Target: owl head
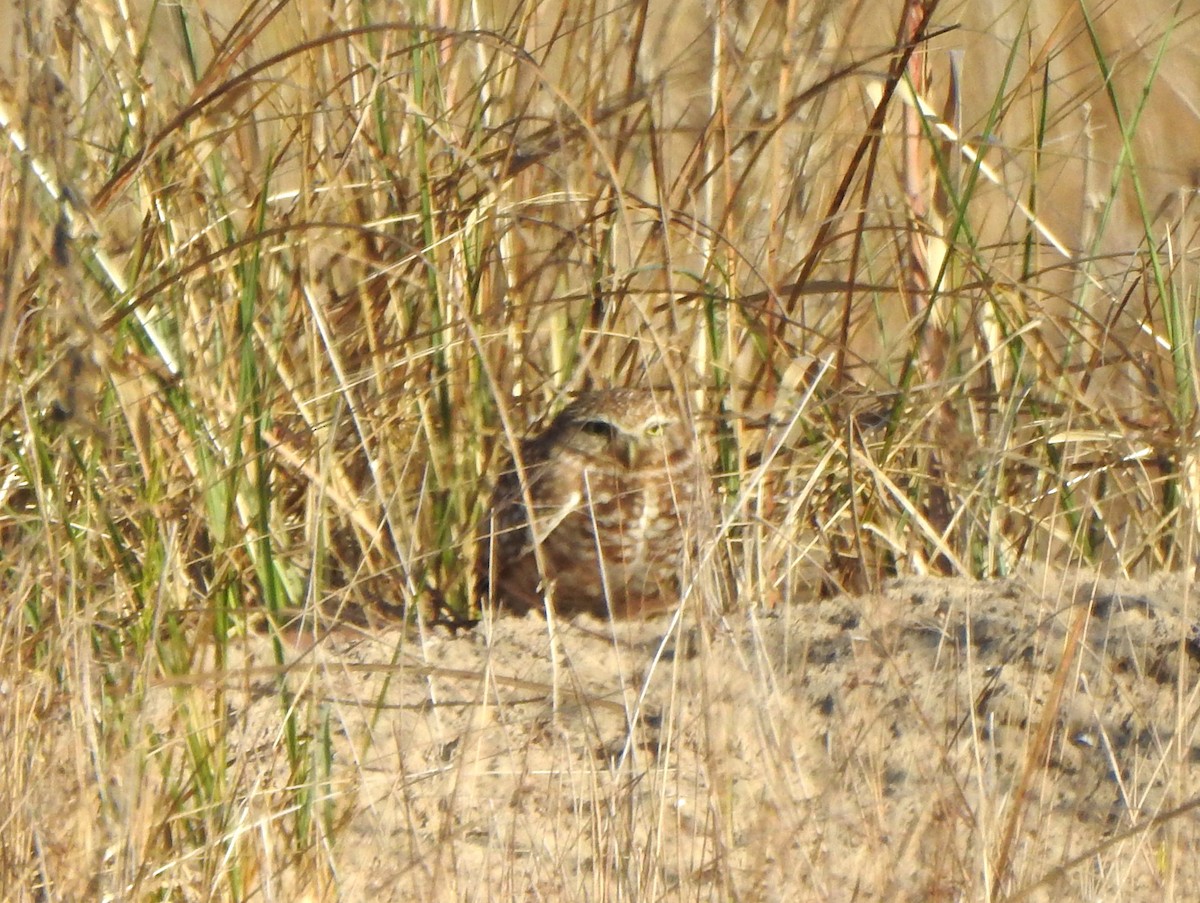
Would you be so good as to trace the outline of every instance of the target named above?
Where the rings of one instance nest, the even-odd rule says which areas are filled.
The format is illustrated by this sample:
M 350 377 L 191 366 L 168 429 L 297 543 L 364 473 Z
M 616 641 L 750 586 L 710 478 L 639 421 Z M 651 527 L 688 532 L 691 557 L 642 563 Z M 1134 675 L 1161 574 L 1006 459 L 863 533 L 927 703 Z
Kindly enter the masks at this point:
M 547 431 L 558 447 L 581 455 L 593 464 L 611 466 L 614 462 L 630 471 L 662 465 L 665 457 L 682 446 L 687 438 L 680 418 L 658 404 L 650 391 L 631 389 L 581 395 L 556 418 Z

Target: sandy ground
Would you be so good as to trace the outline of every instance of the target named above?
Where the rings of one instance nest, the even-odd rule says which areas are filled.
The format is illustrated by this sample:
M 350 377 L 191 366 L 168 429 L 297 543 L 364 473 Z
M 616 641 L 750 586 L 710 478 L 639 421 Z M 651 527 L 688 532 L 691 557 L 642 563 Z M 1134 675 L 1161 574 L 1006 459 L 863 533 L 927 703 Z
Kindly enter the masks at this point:
M 715 617 L 692 611 L 639 623 L 559 622 L 552 636 L 543 619 L 501 618 L 470 631 L 341 630 L 313 644 L 289 648 L 286 686 L 308 735 L 312 764 L 300 777 L 288 761 L 278 669 L 266 637 L 255 637 L 221 679 L 196 673 L 183 685 L 150 687 L 134 735 L 154 738 L 156 753 L 112 752 L 98 821 L 83 780 L 64 805 L 70 757 L 61 757 L 58 780 L 34 780 L 19 816 L 33 826 L 46 874 L 96 856 L 82 899 L 160 883 L 175 899 L 201 899 L 201 856 L 188 849 L 180 818 L 202 808 L 190 789 L 167 814 L 157 773 L 182 774 L 184 707 L 210 708 L 220 692 L 234 728 L 228 735 L 230 834 L 255 851 L 259 872 L 246 874 L 251 898 L 271 900 L 958 900 L 991 899 L 1188 900 L 1200 884 L 1200 820 L 1187 805 L 1199 791 L 1196 686 L 1200 650 L 1188 583 L 1171 577 L 1138 584 L 1045 575 L 986 583 L 912 578 L 894 581 L 880 594 Z M 286 850 L 296 783 L 311 785 L 317 799 L 319 868 Z M 168 862 L 139 860 L 167 831 L 179 845 Z M 74 736 L 88 728 L 61 717 L 57 728 Z
M 926 579 L 898 579 L 880 595 L 826 600 L 784 610 L 699 619 L 693 612 L 636 624 L 560 623 L 552 638 L 543 620 L 502 618 L 464 635 L 385 633 L 322 641 L 303 654 L 293 672 L 297 687 L 327 711 L 336 763 L 328 784 L 341 825 L 332 847 L 343 899 L 744 899 L 882 900 L 981 899 L 1002 867 L 1001 896 L 1028 892 L 1028 899 L 1186 899 L 1200 880 L 1200 832 L 1195 811 L 1161 818 L 1197 793 L 1197 633 L 1185 583 L 1168 578 L 1140 584 L 1045 577 L 987 583 Z M 268 680 L 244 713 L 245 740 L 265 748 L 278 743 L 279 703 Z

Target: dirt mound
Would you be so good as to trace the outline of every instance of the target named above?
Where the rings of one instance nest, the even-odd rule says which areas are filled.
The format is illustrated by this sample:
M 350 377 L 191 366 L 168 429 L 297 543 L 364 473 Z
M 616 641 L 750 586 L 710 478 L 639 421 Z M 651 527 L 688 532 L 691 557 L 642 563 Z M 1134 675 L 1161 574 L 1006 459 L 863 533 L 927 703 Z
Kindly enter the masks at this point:
M 634 624 L 560 623 L 552 635 L 541 619 L 500 619 L 458 636 L 385 633 L 317 644 L 295 668 L 332 715 L 336 767 L 330 787 L 344 821 L 336 845 L 342 891 L 380 899 L 651 898 L 948 899 L 979 895 L 1003 868 L 1002 890 L 1052 898 L 1113 893 L 1132 900 L 1168 882 L 1199 880 L 1195 818 L 1168 815 L 1192 797 L 1200 759 L 1193 689 L 1197 682 L 1196 632 L 1185 582 L 1166 578 L 1147 585 L 1046 577 L 989 583 L 904 578 L 877 595 L 708 619 L 689 614 Z M 276 723 L 279 705 L 262 695 L 245 712 L 247 725 Z

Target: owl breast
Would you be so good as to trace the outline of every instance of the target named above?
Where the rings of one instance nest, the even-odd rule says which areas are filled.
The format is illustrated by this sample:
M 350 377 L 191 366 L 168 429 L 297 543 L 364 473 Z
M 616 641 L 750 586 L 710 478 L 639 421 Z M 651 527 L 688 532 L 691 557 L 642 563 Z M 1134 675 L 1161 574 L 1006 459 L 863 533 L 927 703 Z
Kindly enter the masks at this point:
M 556 606 L 568 610 L 586 610 L 598 616 L 628 616 L 671 606 L 678 598 L 680 568 L 688 529 L 678 512 L 690 509 L 694 485 L 663 469 L 658 480 L 632 483 L 624 474 L 586 471 L 579 505 L 564 518 L 543 548 L 547 572 L 552 578 Z

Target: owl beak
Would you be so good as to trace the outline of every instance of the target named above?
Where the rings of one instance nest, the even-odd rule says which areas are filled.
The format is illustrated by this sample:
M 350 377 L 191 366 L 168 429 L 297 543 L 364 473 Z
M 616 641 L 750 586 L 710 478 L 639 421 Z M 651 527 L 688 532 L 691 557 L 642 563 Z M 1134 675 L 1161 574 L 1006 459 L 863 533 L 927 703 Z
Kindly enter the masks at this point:
M 631 469 L 634 463 L 635 451 L 634 443 L 627 441 L 618 444 L 617 453 L 618 458 L 627 469 Z

